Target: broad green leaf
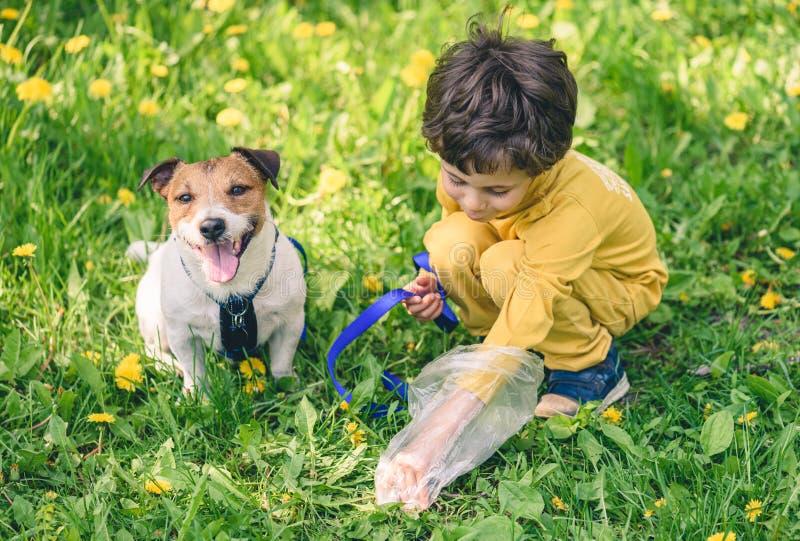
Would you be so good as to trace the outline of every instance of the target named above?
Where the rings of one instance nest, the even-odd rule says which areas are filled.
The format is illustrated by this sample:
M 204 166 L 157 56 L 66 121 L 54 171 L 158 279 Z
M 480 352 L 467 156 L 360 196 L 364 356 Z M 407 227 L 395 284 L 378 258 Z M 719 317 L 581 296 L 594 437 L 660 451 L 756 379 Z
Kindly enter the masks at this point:
M 520 538 L 522 532 L 520 526 L 505 516 L 494 515 L 476 521 L 470 528 L 470 533 L 458 538 L 463 541 L 469 540 L 480 541 L 512 541 Z
M 725 373 L 727 370 L 729 363 L 735 353 L 731 351 L 726 351 L 720 355 L 712 362 L 710 367 L 711 371 L 712 377 L 718 377 Z
M 6 335 L 3 347 L 2 355 L 0 355 L 0 380 L 10 381 L 14 378 L 15 366 L 19 358 L 21 346 L 21 338 L 19 329 L 13 329 Z
M 98 401 L 103 402 L 105 387 L 102 376 L 94 365 L 92 361 L 81 355 L 77 354 L 72 354 L 72 363 L 76 368 L 79 378 L 87 383 Z
M 601 470 L 590 482 L 585 482 L 577 483 L 575 489 L 576 497 L 581 500 L 589 501 L 598 500 L 604 497 L 605 481 L 605 470 Z
M 604 435 L 616 443 L 621 448 L 625 451 L 637 457 L 642 457 L 642 449 L 635 445 L 630 435 L 623 429 L 614 425 L 601 424 L 601 429 Z
M 551 473 L 561 467 L 556 463 L 544 463 L 539 466 L 536 471 L 533 477 L 531 484 L 536 485 L 543 479 Z
M 708 456 L 712 456 L 726 450 L 731 444 L 734 434 L 734 421 L 730 412 L 723 410 L 712 415 L 706 420 L 703 426 L 700 437 L 700 442 L 704 453 Z
M 313 434 L 313 429 L 318 417 L 318 414 L 310 403 L 304 394 L 298 408 L 295 412 L 295 425 L 298 431 L 310 438 Z
M 543 498 L 538 490 L 526 485 L 512 481 L 500 481 L 498 488 L 498 498 L 501 511 L 510 513 L 513 517 L 527 518 L 531 519 L 539 517 L 544 509 L 544 502 Z
M 592 434 L 587 430 L 582 430 L 578 433 L 577 444 L 584 454 L 594 467 L 596 467 L 599 460 L 602 455 L 604 448 Z
M 545 426 L 556 439 L 566 439 L 572 436 L 577 430 L 579 426 L 579 422 L 576 420 L 562 415 L 558 415 L 550 418 L 545 422 Z
M 53 443 L 57 446 L 63 449 L 73 449 L 75 448 L 74 444 L 67 435 L 67 428 L 68 424 L 60 417 L 54 413 L 51 416 L 48 426 L 48 433 L 52 439 Z
M 748 388 L 755 394 L 770 404 L 775 402 L 780 393 L 772 383 L 765 378 L 755 375 L 749 374 L 746 379 Z

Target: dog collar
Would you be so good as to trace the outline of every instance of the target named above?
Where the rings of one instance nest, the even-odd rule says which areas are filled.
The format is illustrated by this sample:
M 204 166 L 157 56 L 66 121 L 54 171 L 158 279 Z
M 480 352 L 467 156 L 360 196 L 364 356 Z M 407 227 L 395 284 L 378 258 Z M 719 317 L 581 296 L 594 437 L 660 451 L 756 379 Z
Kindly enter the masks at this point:
M 258 329 L 256 315 L 252 302 L 271 273 L 275 261 L 279 230 L 275 224 L 275 236 L 266 272 L 256 283 L 254 290 L 250 293 L 245 295 L 233 295 L 221 302 L 206 292 L 207 296 L 219 306 L 220 334 L 223 354 L 234 363 L 238 363 L 248 358 L 257 348 Z M 180 259 L 184 270 L 189 278 L 193 281 L 191 273 L 181 257 Z

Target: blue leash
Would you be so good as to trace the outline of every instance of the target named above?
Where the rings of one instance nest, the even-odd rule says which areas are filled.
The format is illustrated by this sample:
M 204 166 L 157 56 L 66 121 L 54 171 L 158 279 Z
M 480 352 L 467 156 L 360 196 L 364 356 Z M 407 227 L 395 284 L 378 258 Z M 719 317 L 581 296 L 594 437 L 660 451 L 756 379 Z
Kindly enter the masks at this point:
M 352 393 L 339 383 L 335 376 L 336 361 L 344 349 L 365 332 L 383 316 L 403 300 L 416 295 L 399 287 L 388 292 L 378 299 L 343 330 L 330 347 L 327 356 L 328 372 L 338 393 L 348 404 L 352 398 Z M 396 375 L 384 370 L 381 380 L 384 386 L 403 400 L 407 402 L 408 384 Z M 434 322 L 445 332 L 451 332 L 458 324 L 458 319 L 445 301 L 442 313 Z M 416 268 L 432 272 L 429 261 L 429 254 L 424 251 L 412 257 Z M 365 408 L 376 418 L 386 416 L 389 410 L 388 405 L 373 402 Z M 437 280 L 437 287 L 443 300 L 447 295 L 441 285 Z M 398 410 L 404 409 L 401 405 Z

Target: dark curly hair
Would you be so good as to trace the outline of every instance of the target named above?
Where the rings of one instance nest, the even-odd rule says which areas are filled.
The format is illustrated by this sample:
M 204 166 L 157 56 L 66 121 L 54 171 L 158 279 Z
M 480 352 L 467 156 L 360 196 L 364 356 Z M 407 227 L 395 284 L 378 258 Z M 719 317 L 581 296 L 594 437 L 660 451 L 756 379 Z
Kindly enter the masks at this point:
M 547 170 L 563 157 L 570 148 L 577 104 L 577 85 L 568 67 L 565 53 L 553 49 L 554 41 L 529 40 L 503 35 L 502 16 L 496 29 L 490 29 L 472 17 L 468 23 L 469 39 L 450 45 L 439 58 L 428 82 L 422 132 L 429 148 L 444 160 L 466 173 L 492 174 L 500 169 L 522 169 L 534 177 Z

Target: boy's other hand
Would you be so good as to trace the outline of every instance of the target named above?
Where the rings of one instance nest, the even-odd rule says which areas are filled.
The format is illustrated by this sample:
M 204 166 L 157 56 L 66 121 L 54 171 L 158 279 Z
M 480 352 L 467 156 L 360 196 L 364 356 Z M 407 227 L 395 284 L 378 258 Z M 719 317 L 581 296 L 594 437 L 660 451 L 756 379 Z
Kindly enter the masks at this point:
M 438 291 L 436 278 L 432 275 L 421 275 L 405 287 L 402 288 L 416 295 L 402 301 L 408 313 L 419 321 L 431 321 L 437 318 L 442 313 L 444 302 Z

